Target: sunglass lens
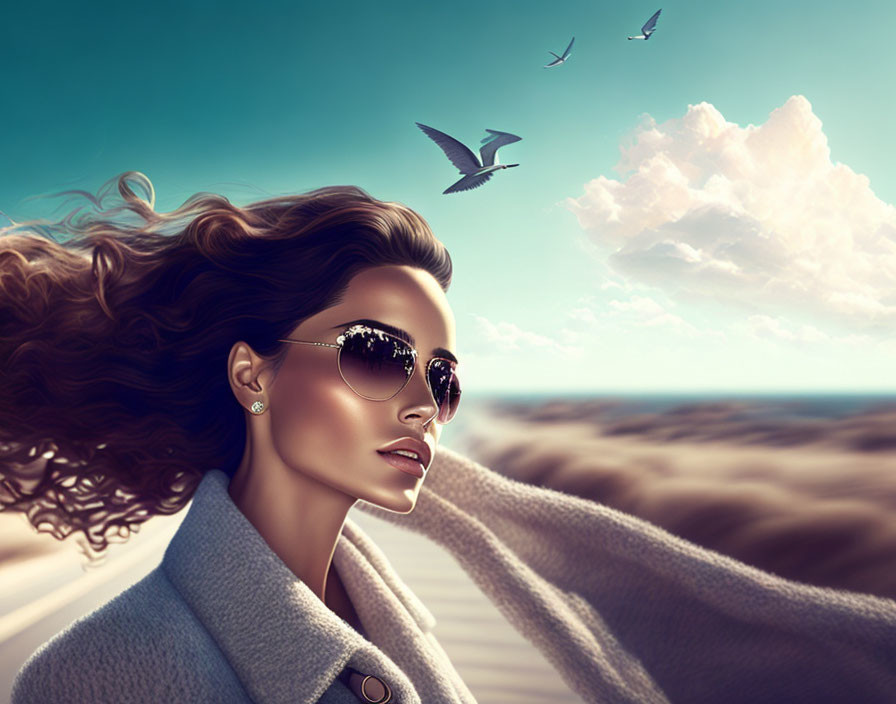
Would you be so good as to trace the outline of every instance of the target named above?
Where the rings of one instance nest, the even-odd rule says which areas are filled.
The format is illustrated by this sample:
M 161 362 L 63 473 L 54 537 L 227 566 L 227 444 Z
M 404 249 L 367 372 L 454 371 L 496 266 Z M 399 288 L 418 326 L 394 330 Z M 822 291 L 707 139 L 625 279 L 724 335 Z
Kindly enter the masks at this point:
M 461 393 L 459 381 L 453 365 L 446 360 L 436 358 L 430 362 L 428 370 L 428 377 L 430 388 L 438 407 L 437 421 L 443 424 L 449 422 L 454 416 L 458 407 Z
M 388 400 L 402 389 L 413 372 L 414 366 L 414 355 L 410 347 L 396 339 L 379 331 L 368 328 L 360 331 L 349 330 L 345 333 L 339 357 L 340 371 L 346 382 L 358 394 L 369 399 L 378 400 Z

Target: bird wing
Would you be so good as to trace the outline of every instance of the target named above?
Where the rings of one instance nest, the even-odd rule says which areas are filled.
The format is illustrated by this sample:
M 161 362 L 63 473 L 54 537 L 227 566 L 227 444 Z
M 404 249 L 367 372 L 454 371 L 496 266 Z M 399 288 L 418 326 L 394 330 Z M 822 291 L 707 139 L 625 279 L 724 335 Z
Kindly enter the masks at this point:
M 453 164 L 463 174 L 471 174 L 477 171 L 481 166 L 474 153 L 467 147 L 459 141 L 440 131 L 420 123 L 416 123 L 418 127 L 438 145 Z
M 562 57 L 564 60 L 568 58 L 575 39 L 575 37 L 573 37 L 570 42 L 569 44 L 563 53 L 563 57 Z
M 468 175 L 453 184 L 442 193 L 444 194 L 458 192 L 475 189 L 488 181 L 492 176 L 494 172 L 488 172 L 480 175 L 472 174 Z
M 658 18 L 662 10 L 660 9 L 643 25 L 641 30 L 642 34 L 646 34 L 650 32 L 654 31 L 656 24 Z
M 513 134 L 494 130 L 486 129 L 489 134 L 481 142 L 480 154 L 483 166 L 489 166 L 495 164 L 495 156 L 498 149 L 503 146 L 521 140 L 522 138 Z

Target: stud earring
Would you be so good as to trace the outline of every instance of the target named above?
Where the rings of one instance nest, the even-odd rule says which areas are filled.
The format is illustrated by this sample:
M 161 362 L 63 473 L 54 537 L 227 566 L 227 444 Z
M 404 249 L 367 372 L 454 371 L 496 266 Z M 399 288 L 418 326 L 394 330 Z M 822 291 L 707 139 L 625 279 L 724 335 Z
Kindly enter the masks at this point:
M 264 411 L 265 407 L 264 403 L 260 401 L 256 401 L 251 405 L 250 410 L 251 412 L 256 415 L 260 414 Z

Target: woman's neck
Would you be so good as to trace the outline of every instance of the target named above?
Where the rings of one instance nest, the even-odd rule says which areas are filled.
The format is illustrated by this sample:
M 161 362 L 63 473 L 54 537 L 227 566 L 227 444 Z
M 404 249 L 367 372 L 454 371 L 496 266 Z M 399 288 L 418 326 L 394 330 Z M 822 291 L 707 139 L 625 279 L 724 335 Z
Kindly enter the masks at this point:
M 325 597 L 331 597 L 341 602 L 344 589 L 328 590 L 327 585 L 333 554 L 348 512 L 356 499 L 277 463 L 269 464 L 262 468 L 249 461 L 243 461 L 230 483 L 229 494 L 237 506 L 284 564 L 326 604 L 330 606 Z

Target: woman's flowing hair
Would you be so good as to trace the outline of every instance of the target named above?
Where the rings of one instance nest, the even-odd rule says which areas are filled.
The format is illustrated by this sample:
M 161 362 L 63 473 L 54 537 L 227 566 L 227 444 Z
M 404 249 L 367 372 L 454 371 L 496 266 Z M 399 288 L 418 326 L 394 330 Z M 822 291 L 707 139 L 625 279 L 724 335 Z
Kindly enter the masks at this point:
M 232 474 L 242 457 L 245 440 L 245 413 L 228 386 L 226 363 L 231 346 L 240 339 L 277 365 L 286 353 L 279 342 L 302 320 L 336 303 L 353 275 L 368 267 L 401 263 L 428 270 L 446 290 L 451 278 L 451 258 L 420 215 L 399 204 L 378 201 L 356 187 L 328 187 L 301 195 L 276 197 L 239 208 L 217 194 L 196 194 L 171 213 L 155 212 L 153 187 L 144 175 L 129 171 L 108 182 L 96 195 L 76 193 L 92 207 L 75 209 L 59 222 L 14 224 L 0 230 L 0 510 L 22 511 L 37 530 L 62 539 L 73 533 L 89 559 L 99 560 L 110 542 L 120 542 L 152 515 L 177 513 L 189 500 L 204 472 L 215 467 Z

